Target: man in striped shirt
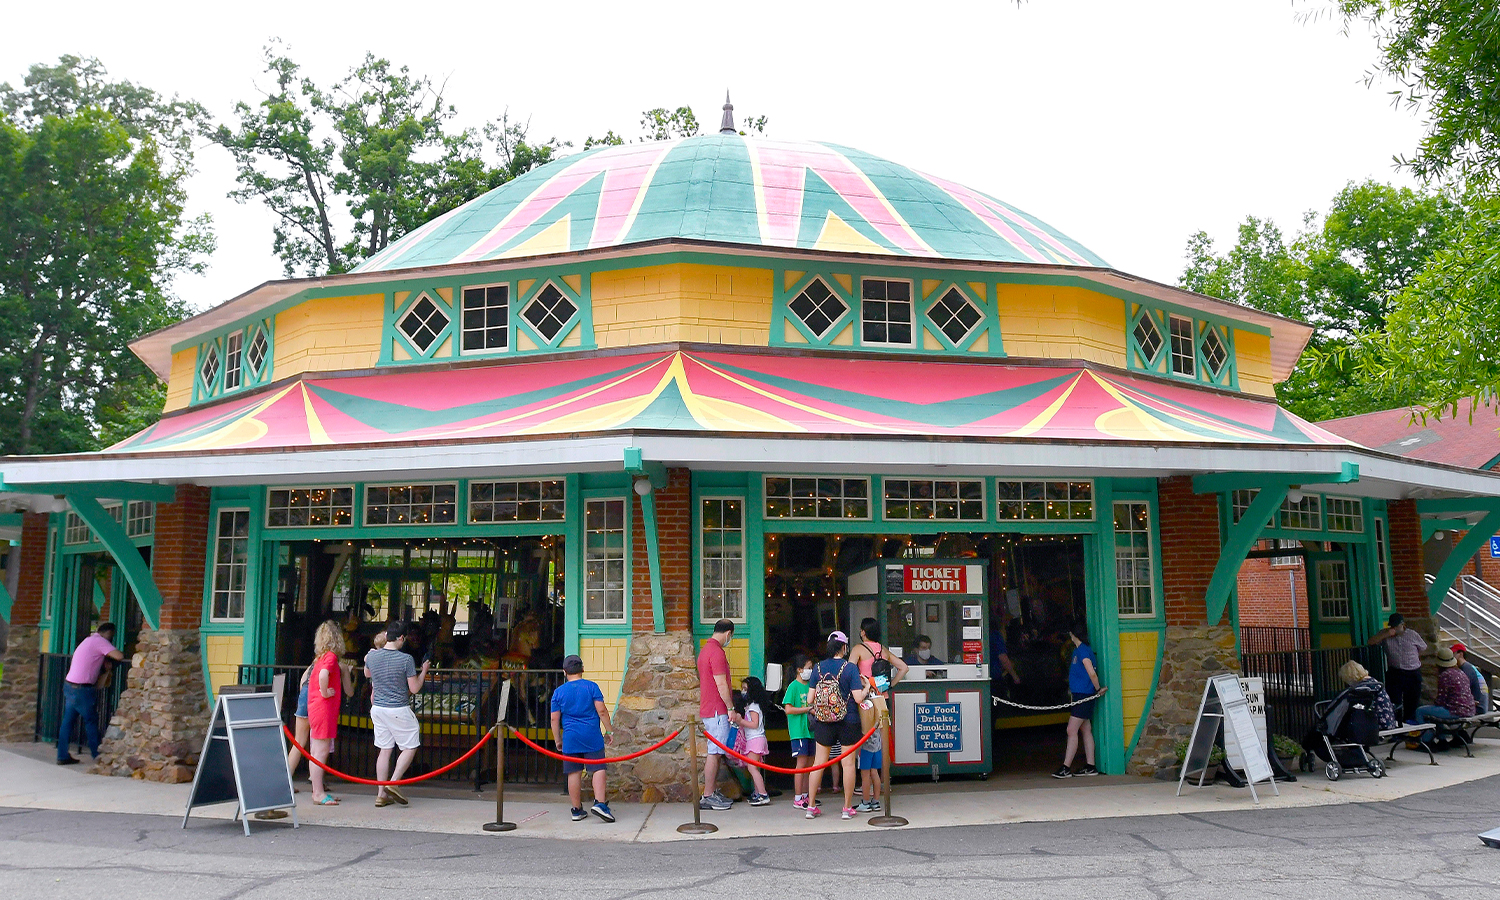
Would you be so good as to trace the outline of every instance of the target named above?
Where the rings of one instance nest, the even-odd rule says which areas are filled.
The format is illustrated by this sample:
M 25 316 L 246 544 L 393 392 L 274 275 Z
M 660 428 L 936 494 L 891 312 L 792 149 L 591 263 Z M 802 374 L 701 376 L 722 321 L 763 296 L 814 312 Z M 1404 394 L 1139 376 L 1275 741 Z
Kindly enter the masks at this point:
M 412 694 L 420 691 L 430 666 L 430 659 L 424 659 L 419 672 L 410 655 L 402 651 L 407 633 L 406 624 L 395 620 L 387 627 L 387 641 L 384 647 L 371 650 L 366 656 L 364 671 L 372 686 L 371 718 L 374 728 L 374 742 L 379 751 L 377 762 L 377 781 L 401 780 L 414 758 L 420 743 L 420 727 L 410 703 Z M 382 786 L 377 789 L 376 807 L 384 807 L 394 802 L 405 806 L 409 801 L 396 786 Z M 392 773 L 391 760 L 393 749 L 399 746 L 401 750 Z

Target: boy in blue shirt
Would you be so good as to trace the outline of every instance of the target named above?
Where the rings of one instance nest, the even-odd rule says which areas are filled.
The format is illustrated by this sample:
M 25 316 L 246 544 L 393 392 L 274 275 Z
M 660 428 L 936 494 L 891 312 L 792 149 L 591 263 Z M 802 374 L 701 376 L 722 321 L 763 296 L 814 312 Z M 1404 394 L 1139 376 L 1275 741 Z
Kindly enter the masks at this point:
M 613 741 L 609 715 L 600 689 L 597 684 L 582 677 L 584 663 L 578 655 L 570 655 L 561 663 L 567 681 L 555 690 L 551 698 L 551 727 L 555 744 L 562 754 L 591 760 L 604 758 L 604 745 Z M 563 772 L 567 775 L 572 821 L 580 821 L 588 817 L 581 805 L 581 778 L 585 767 L 591 775 L 595 802 L 589 811 L 606 822 L 614 822 L 615 818 L 606 801 L 605 764 L 563 762 Z

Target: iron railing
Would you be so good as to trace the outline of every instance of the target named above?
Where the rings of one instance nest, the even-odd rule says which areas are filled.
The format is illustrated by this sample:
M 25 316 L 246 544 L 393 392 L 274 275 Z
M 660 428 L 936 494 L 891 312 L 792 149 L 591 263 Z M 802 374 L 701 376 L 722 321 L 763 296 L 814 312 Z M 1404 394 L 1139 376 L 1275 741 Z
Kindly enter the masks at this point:
M 64 682 L 72 660 L 71 654 L 42 653 L 40 657 L 38 689 L 36 703 L 34 741 L 54 743 L 58 740 L 64 709 Z M 96 713 L 102 739 L 118 706 L 120 697 L 127 685 L 130 661 L 115 662 L 108 684 L 98 690 Z M 83 744 L 87 741 L 83 723 L 78 721 L 70 738 L 71 744 Z
M 497 720 L 503 680 L 511 683 L 510 699 L 504 720 L 514 729 L 524 729 L 528 738 L 542 744 L 551 742 L 549 702 L 553 690 L 566 679 L 561 670 L 517 670 L 431 669 L 421 692 L 412 697 L 412 706 L 422 727 L 422 744 L 407 775 L 417 776 L 440 768 L 470 749 Z M 329 765 L 350 774 L 374 778 L 377 750 L 374 746 L 370 709 L 371 691 L 361 669 L 356 667 L 354 693 L 342 699 L 338 737 Z M 506 742 L 506 783 L 557 784 L 563 781 L 560 764 L 510 737 Z M 241 665 L 238 672 L 238 684 L 271 685 L 276 675 L 285 675 L 280 703 L 283 721 L 291 728 L 304 667 Z M 470 783 L 477 792 L 493 778 L 495 763 L 492 744 L 466 764 L 433 779 L 449 783 Z
M 1299 740 L 1311 729 L 1315 718 L 1314 704 L 1334 697 L 1346 687 L 1338 675 L 1339 669 L 1351 659 L 1357 660 L 1378 680 L 1384 680 L 1386 665 L 1383 649 L 1373 646 L 1242 654 L 1241 663 L 1243 677 L 1260 677 L 1264 684 L 1267 725 L 1270 732 Z
M 1256 626 L 1241 626 L 1239 630 L 1240 636 L 1240 650 L 1241 654 L 1258 653 L 1270 653 L 1311 650 L 1311 630 L 1307 628 Z

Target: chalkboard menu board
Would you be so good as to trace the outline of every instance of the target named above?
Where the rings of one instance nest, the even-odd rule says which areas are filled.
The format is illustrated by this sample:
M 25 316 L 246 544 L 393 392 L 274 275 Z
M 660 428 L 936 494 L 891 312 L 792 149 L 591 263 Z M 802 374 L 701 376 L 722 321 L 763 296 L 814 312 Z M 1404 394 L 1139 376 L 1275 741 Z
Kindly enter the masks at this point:
M 184 829 L 194 807 L 236 801 L 245 833 L 249 835 L 249 814 L 267 810 L 288 808 L 292 810 L 293 827 L 297 824 L 292 782 L 286 763 L 287 752 L 274 694 L 220 694 L 199 762 L 183 821 Z
M 1179 777 L 1178 796 L 1188 778 L 1195 776 L 1200 787 L 1207 781 L 1211 754 L 1222 727 L 1235 745 L 1253 798 L 1258 805 L 1259 800 L 1254 784 L 1264 781 L 1271 782 L 1274 792 L 1279 793 L 1242 684 L 1235 674 L 1226 674 L 1210 678 L 1204 689 L 1204 693 Z

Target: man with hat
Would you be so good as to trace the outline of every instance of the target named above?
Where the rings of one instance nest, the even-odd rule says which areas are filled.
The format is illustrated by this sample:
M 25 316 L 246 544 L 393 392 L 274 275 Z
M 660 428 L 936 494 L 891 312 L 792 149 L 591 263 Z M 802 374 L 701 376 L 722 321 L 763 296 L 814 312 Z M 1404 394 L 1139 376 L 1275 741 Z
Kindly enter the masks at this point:
M 376 772 L 378 781 L 402 780 L 420 745 L 420 726 L 411 705 L 411 696 L 421 690 L 430 666 L 430 659 L 424 659 L 419 670 L 412 657 L 403 651 L 410 629 L 403 621 L 392 621 L 386 629 L 386 644 L 369 652 L 364 660 L 364 672 L 372 687 L 371 714 L 375 745 L 378 750 Z M 375 805 L 380 808 L 395 803 L 407 805 L 405 794 L 395 785 L 384 785 L 377 789 Z M 393 752 L 399 746 L 393 772 L 391 765 Z
M 583 660 L 577 655 L 569 655 L 561 662 L 566 681 L 553 692 L 550 702 L 550 719 L 554 742 L 562 754 L 586 760 L 603 760 L 605 744 L 613 741 L 609 713 L 600 688 L 596 683 L 583 678 Z M 585 768 L 591 775 L 595 802 L 589 811 L 603 821 L 613 823 L 615 818 L 607 803 L 605 764 L 564 761 L 563 772 L 567 775 L 572 821 L 580 821 L 588 817 L 581 803 L 581 778 Z
M 1490 692 L 1483 676 L 1474 664 L 1467 660 L 1467 646 L 1461 642 L 1456 642 L 1450 648 L 1457 659 L 1458 667 L 1467 676 L 1476 707 L 1477 714 L 1484 714 L 1491 711 Z
M 1475 714 L 1475 705 L 1467 677 L 1458 667 L 1458 662 L 1452 650 L 1447 647 L 1439 647 L 1436 652 L 1436 663 L 1439 668 L 1436 704 L 1421 706 L 1415 711 L 1416 724 L 1421 724 L 1438 719 L 1471 717 Z M 1451 746 L 1451 739 L 1440 742 L 1434 742 L 1433 749 L 1444 750 Z

